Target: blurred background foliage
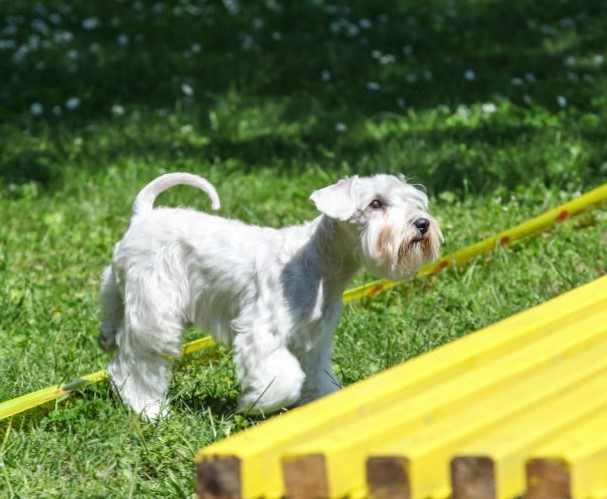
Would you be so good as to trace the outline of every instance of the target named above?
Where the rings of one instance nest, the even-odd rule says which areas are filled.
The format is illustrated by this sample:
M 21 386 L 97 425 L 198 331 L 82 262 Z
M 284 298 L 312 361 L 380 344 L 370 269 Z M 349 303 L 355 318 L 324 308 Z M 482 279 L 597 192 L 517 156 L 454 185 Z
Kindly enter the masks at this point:
M 599 0 L 540 2 L 529 0 L 414 0 L 395 2 L 305 0 L 292 3 L 274 0 L 86 1 L 0 1 L 0 133 L 0 180 L 5 189 L 32 182 L 52 187 L 77 169 L 93 173 L 130 158 L 175 164 L 187 157 L 203 165 L 218 165 L 226 172 L 271 168 L 284 175 L 316 165 L 333 177 L 346 173 L 367 173 L 379 170 L 401 171 L 426 184 L 431 192 L 486 192 L 538 182 L 570 190 L 598 183 L 607 171 L 606 135 L 607 85 L 607 1 Z

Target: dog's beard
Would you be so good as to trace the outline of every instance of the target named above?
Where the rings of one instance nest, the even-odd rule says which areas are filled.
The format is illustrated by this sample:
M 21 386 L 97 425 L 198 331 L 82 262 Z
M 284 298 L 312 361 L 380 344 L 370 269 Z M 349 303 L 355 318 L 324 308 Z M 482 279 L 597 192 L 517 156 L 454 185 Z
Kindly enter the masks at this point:
M 370 243 L 368 247 L 363 249 L 363 257 L 365 261 L 365 265 L 375 276 L 395 280 L 409 279 L 424 265 L 433 261 L 438 257 L 442 240 L 442 235 L 436 224 L 433 220 L 427 234 L 420 235 L 419 231 L 413 228 L 409 229 L 398 237 L 395 237 L 393 228 L 385 225 L 377 235 L 368 234 Z
M 396 271 L 410 277 L 414 275 L 422 266 L 435 260 L 439 254 L 441 238 L 436 234 L 434 230 L 431 230 L 423 236 L 415 235 L 409 238 L 405 239 L 399 247 L 396 262 Z

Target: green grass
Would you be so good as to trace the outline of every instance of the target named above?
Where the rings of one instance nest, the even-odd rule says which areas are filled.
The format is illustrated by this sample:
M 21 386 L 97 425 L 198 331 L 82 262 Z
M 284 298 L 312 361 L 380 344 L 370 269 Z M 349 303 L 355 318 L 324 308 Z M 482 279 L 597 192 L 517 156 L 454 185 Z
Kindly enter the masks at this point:
M 607 172 L 607 122 L 607 3 L 598 0 L 566 1 L 541 6 L 533 1 L 322 2 L 209 1 L 155 2 L 0 2 L 0 288 L 0 402 L 104 367 L 108 359 L 96 348 L 97 281 L 127 223 L 134 194 L 149 180 L 162 172 L 184 170 L 200 173 L 216 185 L 222 200 L 222 214 L 254 223 L 280 226 L 315 217 L 308 193 L 348 173 L 399 172 L 426 186 L 446 238 L 443 255 L 489 236 L 566 201 L 602 183 Z M 0 424 L 0 497 L 191 497 L 193 490 L 192 456 L 198 448 L 261 421 L 234 414 L 238 388 L 228 349 L 217 347 L 178 363 L 171 389 L 173 416 L 154 425 L 139 422 L 116 400 L 106 382 Z M 336 333 L 334 360 L 337 373 L 347 385 L 605 274 L 607 219 L 600 210 L 547 233 L 427 279 L 416 281 L 347 306 Z M 161 196 L 162 203 L 208 209 L 208 201 L 194 189 L 177 188 Z M 357 283 L 372 279 L 362 272 Z

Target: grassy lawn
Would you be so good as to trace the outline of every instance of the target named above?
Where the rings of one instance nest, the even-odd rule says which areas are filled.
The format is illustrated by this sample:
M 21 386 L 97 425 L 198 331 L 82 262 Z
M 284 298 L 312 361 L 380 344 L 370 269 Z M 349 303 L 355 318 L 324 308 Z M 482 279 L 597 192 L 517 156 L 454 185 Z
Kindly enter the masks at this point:
M 603 0 L 540 2 L 529 0 L 412 0 L 408 2 L 231 0 L 41 2 L 0 0 L 0 391 L 0 402 L 104 368 L 108 358 L 97 348 L 97 283 L 127 223 L 134 194 L 149 180 L 164 172 L 182 170 L 202 174 L 216 186 L 222 201 L 222 214 L 257 224 L 281 226 L 316 217 L 308 194 L 344 175 L 399 171 L 426 188 L 446 238 L 444 255 L 555 207 L 604 182 L 607 172 L 607 3 Z M 235 414 L 238 387 L 227 348 L 215 347 L 179 362 L 171 385 L 173 416 L 154 425 L 140 422 L 115 399 L 107 383 L 97 384 L 69 398 L 0 422 L 0 497 L 190 497 L 193 492 L 193 454 L 200 447 L 261 421 Z M 334 364 L 343 384 L 352 383 L 552 297 L 606 273 L 607 216 L 598 210 L 547 233 L 442 273 L 348 305 L 336 332 Z M 209 201 L 196 190 L 178 187 L 163 195 L 158 202 L 209 209 Z M 373 279 L 361 272 L 357 284 Z M 203 334 L 190 330 L 188 339 Z

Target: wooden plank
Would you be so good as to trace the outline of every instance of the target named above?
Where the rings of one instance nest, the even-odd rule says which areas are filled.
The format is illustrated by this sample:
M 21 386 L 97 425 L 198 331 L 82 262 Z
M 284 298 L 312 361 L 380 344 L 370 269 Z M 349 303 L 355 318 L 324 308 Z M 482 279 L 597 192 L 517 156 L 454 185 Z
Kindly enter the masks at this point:
M 197 463 L 196 468 L 198 479 L 196 483 L 196 491 L 199 498 L 203 499 L 207 499 L 219 497 L 223 499 L 241 499 L 240 468 L 240 460 L 236 457 L 232 457 L 214 461 L 210 460 Z
M 600 497 L 607 497 L 607 409 L 561 433 L 555 435 L 538 447 L 532 450 L 526 466 L 527 499 L 548 499 Z
M 601 306 L 589 311 L 574 324 L 560 331 L 557 338 L 549 336 L 505 355 L 491 363 L 477 366 L 434 387 L 427 388 L 409 396 L 390 407 L 328 433 L 311 438 L 287 451 L 283 467 L 288 482 L 289 465 L 294 462 L 301 466 L 311 455 L 324 455 L 325 468 L 315 468 L 320 474 L 315 478 L 329 481 L 332 496 L 342 496 L 364 485 L 364 462 L 371 442 L 376 446 L 394 441 L 396 436 L 423 430 L 437 424 L 445 418 L 466 410 L 479 399 L 485 399 L 495 404 L 499 403 L 502 391 L 507 396 L 516 396 L 518 392 L 510 386 L 523 382 L 531 376 L 539 377 L 538 391 L 527 394 L 522 400 L 532 399 L 538 393 L 544 394 L 543 385 L 550 381 L 550 375 L 545 374 L 558 354 L 571 356 L 582 350 L 591 351 L 585 356 L 597 359 L 596 349 L 607 335 L 607 308 Z M 563 378 L 555 386 L 564 386 L 576 376 Z M 465 429 L 466 418 L 451 427 Z M 472 417 L 482 420 L 483 411 L 479 409 Z M 449 431 L 450 423 L 443 430 L 455 437 L 458 432 Z M 448 484 L 448 476 L 445 467 L 444 480 Z M 588 367 L 593 373 L 597 367 L 593 365 Z M 487 421 L 495 416 L 489 414 Z M 607 347 L 604 351 L 607 362 Z M 293 492 L 287 486 L 287 493 Z M 413 437 L 418 440 L 418 433 Z M 586 372 L 583 368 L 579 374 Z
M 483 473 L 479 473 L 477 482 L 481 491 L 487 492 L 487 483 L 494 493 L 484 497 L 500 499 L 510 498 L 525 491 L 525 460 L 534 447 L 552 435 L 558 435 L 572 427 L 585 424 L 586 419 L 607 410 L 607 361 L 604 371 L 587 378 L 576 385 L 537 405 L 531 406 L 523 413 L 504 422 L 461 448 L 452 462 L 453 478 L 453 499 L 467 499 L 479 495 L 466 493 L 464 489 L 471 490 L 474 486 L 474 482 L 468 479 L 462 480 L 457 471 L 459 467 L 468 468 L 468 460 L 473 462 L 480 457 L 490 461 L 492 466 Z M 583 362 L 591 359 L 579 356 L 577 365 L 579 369 L 583 368 Z M 566 370 L 558 375 L 573 376 L 577 374 L 570 370 Z M 520 390 L 530 389 L 534 389 L 525 385 Z
M 363 419 L 370 414 L 386 410 L 413 396 L 420 397 L 431 389 L 439 390 L 441 383 L 463 375 L 472 369 L 481 369 L 477 374 L 483 374 L 486 367 L 501 358 L 555 335 L 555 323 L 571 326 L 593 314 L 595 309 L 604 308 L 607 295 L 607 278 L 603 278 L 578 289 L 464 338 L 351 386 L 331 396 L 276 417 L 265 423 L 201 450 L 196 457 L 196 463 L 213 462 L 216 467 L 224 460 L 229 463 L 236 458 L 240 464 L 237 470 L 226 465 L 234 476 L 232 481 L 239 484 L 241 497 L 282 497 L 285 492 L 281 471 L 281 455 L 294 446 L 324 432 L 331 434 L 347 424 Z M 222 497 L 223 490 L 219 489 L 207 497 Z

